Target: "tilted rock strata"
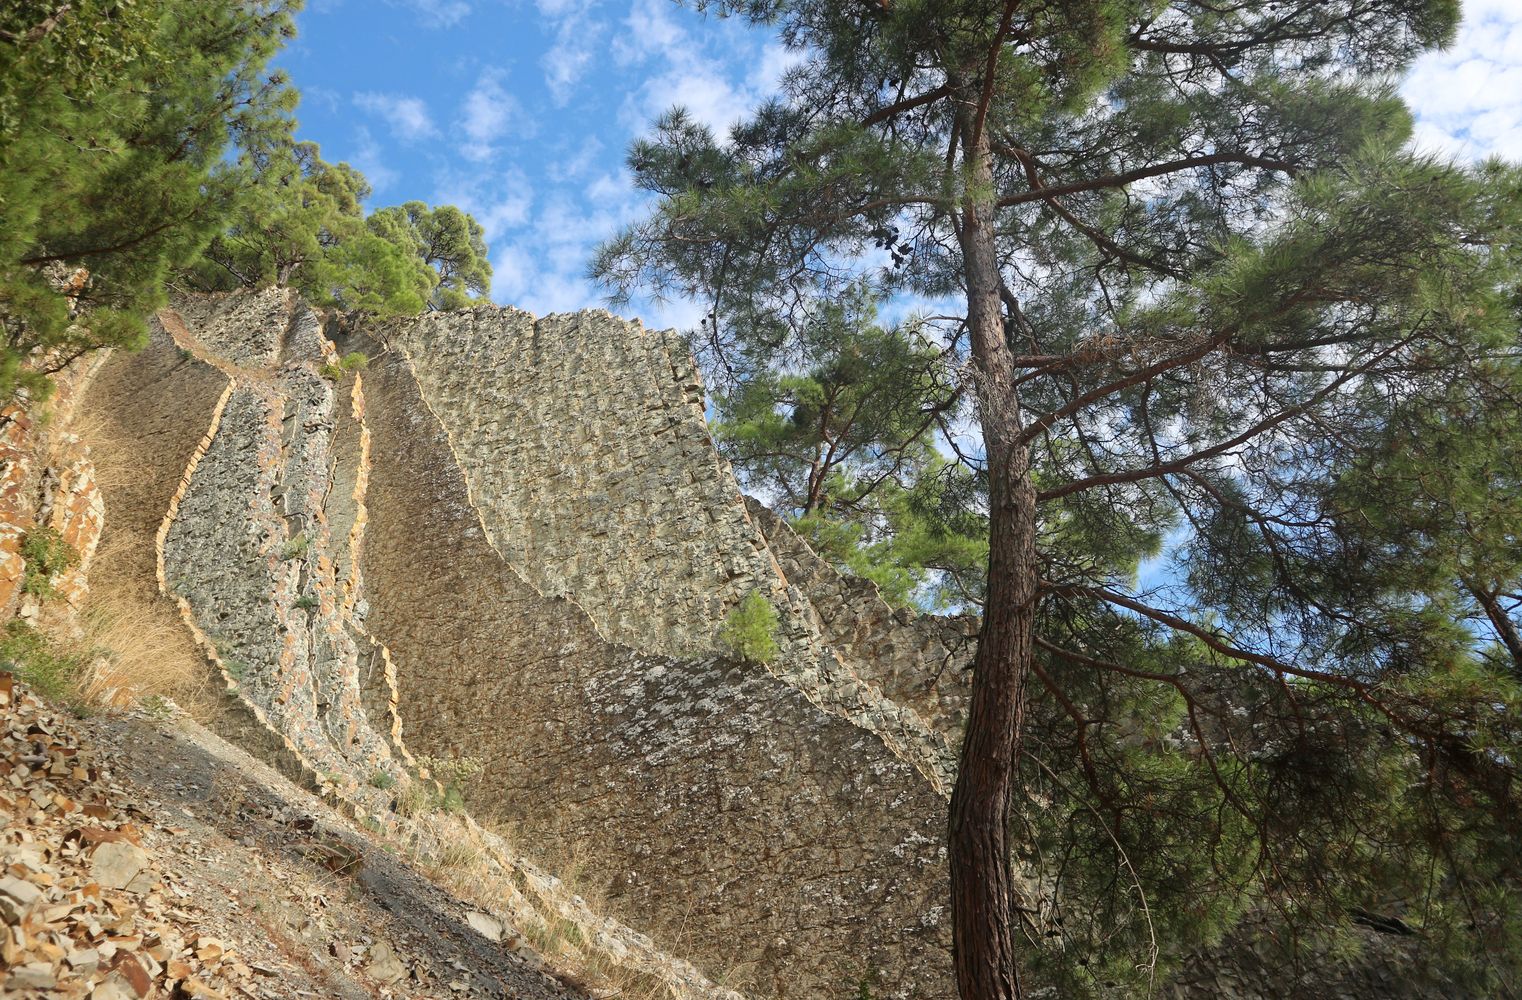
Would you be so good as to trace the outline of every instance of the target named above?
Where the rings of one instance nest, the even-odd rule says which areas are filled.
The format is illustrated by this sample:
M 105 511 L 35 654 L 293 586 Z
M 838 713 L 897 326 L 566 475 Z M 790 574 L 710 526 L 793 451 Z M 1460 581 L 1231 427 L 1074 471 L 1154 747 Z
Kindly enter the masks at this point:
M 112 546 L 112 575 L 154 574 L 213 664 L 232 702 L 216 728 L 329 792 L 348 810 L 381 825 L 397 821 L 387 786 L 413 781 L 414 762 L 402 744 L 394 657 L 364 627 L 369 608 L 359 555 L 365 542 L 373 456 L 362 381 L 352 376 L 337 386 L 317 374 L 318 367 L 336 359 L 318 316 L 285 292 L 194 300 L 161 314 L 145 351 L 112 358 L 102 378 L 99 401 L 110 410 L 106 433 L 128 453 L 144 452 L 141 480 L 112 484 L 123 516 Z M 553 878 L 514 857 L 506 844 L 479 829 L 475 834 L 483 859 L 538 892 L 539 903 L 503 900 L 507 915 L 547 912 L 542 918 L 571 928 L 610 962 L 665 980 L 682 1000 L 739 1000 L 630 929 L 594 916 Z M 420 537 L 415 524 L 404 528 L 405 552 L 415 552 Z M 434 747 L 443 756 L 477 752 L 475 747 Z M 260 370 L 251 364 L 270 356 L 278 363 Z M 231 346 L 240 364 L 220 354 Z
M 362 814 L 385 822 L 390 802 L 370 778 L 413 770 L 403 738 L 419 756 L 480 758 L 486 769 L 467 790 L 472 808 L 513 828 L 518 843 L 553 865 L 578 856 L 606 880 L 611 908 L 651 932 L 653 943 L 614 925 L 595 931 L 642 968 L 679 969 L 656 949 L 684 952 L 713 973 L 735 971 L 758 997 L 855 996 L 863 980 L 876 998 L 952 995 L 944 896 L 944 805 L 963 704 L 968 623 L 892 612 L 868 586 L 841 577 L 777 520 L 745 507 L 702 422 L 701 390 L 679 341 L 596 312 L 537 320 L 517 311 L 480 308 L 366 329 L 321 319 L 290 293 L 188 299 L 167 312 L 144 354 L 114 358 L 105 373 L 125 439 L 174 468 L 144 470 L 152 487 L 125 505 L 139 531 L 159 503 L 158 544 L 147 549 L 239 706 L 303 771 Z M 753 590 L 766 594 L 783 615 L 782 654 L 765 668 L 715 656 L 715 638 L 726 611 Z M 371 357 L 370 370 L 335 386 L 317 373 L 338 351 L 330 337 Z M 1271 995 L 1284 981 L 1257 967 L 1228 982 L 1231 996 Z M 1344 962 L 1325 975 L 1327 995 L 1367 996 L 1366 981 Z M 695 972 L 679 971 L 681 996 L 716 996 Z M 1220 995 L 1185 979 L 1175 996 Z
M 790 583 L 800 591 L 815 615 L 822 641 L 848 660 L 860 676 L 880 686 L 886 698 L 916 708 L 922 717 L 956 740 L 965 722 L 971 668 L 978 627 L 976 616 L 937 616 L 889 607 L 870 580 L 846 576 L 817 555 L 783 519 L 753 498 L 746 498 L 748 510 Z
M 103 358 L 92 356 L 75 361 L 54 377 L 55 396 L 45 404 L 17 403 L 0 410 L 0 614 L 17 613 L 24 619 L 37 619 L 48 603 L 56 604 L 65 615 L 82 607 L 88 592 L 89 571 L 104 527 L 104 509 L 90 449 L 67 427 L 77 398 L 87 389 Z M 40 595 L 23 593 L 28 572 L 45 575 L 41 566 L 28 567 L 22 551 L 28 534 L 37 529 L 52 529 L 74 555 L 73 563 L 45 579 L 46 592 Z
M 921 772 L 940 794 L 948 795 L 955 761 L 948 740 L 908 703 L 892 700 L 823 639 L 813 608 L 788 580 L 749 515 L 732 472 L 714 450 L 703 413 L 701 380 L 682 340 L 671 331 L 657 332 L 598 310 L 536 319 L 521 310 L 484 307 L 386 324 L 377 332 L 384 345 L 406 357 L 426 407 L 440 423 L 490 544 L 542 595 L 575 600 L 606 639 L 651 653 L 690 658 L 720 652 L 718 636 L 727 614 L 752 591 L 764 595 L 779 612 L 778 655 L 767 668 L 826 711 L 877 734 L 894 753 Z
M 372 353 L 364 383 L 375 464 L 367 498 L 369 525 L 362 561 L 371 607 L 366 625 L 394 654 L 409 744 L 419 753 L 480 756 L 487 768 L 472 786 L 471 808 L 509 825 L 523 843 L 548 845 L 545 862 L 579 853 L 611 879 L 610 898 L 620 916 L 717 971 L 731 968 L 758 984 L 757 996 L 814 997 L 879 974 L 883 997 L 945 996 L 950 987 L 943 896 L 942 806 L 933 789 L 874 735 L 822 711 L 767 671 L 714 658 L 687 660 L 641 655 L 604 639 L 576 603 L 539 594 L 489 545 L 441 426 L 417 397 L 418 388 L 401 358 L 356 335 L 344 346 Z

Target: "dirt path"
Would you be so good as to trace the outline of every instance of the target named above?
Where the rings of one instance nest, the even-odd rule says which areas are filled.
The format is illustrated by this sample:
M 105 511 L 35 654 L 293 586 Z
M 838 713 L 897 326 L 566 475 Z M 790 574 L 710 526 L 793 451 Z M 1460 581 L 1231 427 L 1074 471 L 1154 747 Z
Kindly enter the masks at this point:
M 578 1000 L 584 996 L 538 970 L 537 958 L 486 938 L 466 921 L 471 909 L 409 866 L 342 815 L 186 717 L 102 716 L 79 721 L 33 700 L 19 686 L 0 708 L 0 734 L 11 733 L 0 766 L 9 799 L 0 844 L 11 872 L 43 892 L 29 906 L 0 907 L 8 954 L 0 966 L 0 992 L 9 1000 L 70 997 L 135 1000 L 146 995 L 261 1000 L 314 997 L 338 1000 L 480 998 L 495 1000 Z M 118 849 L 146 856 L 145 877 L 112 890 L 96 865 L 97 839 L 134 842 Z M 113 953 L 82 976 L 70 959 L 93 950 L 131 954 L 146 979 L 123 972 Z M 50 752 L 67 755 L 76 778 L 51 778 L 34 761 Z M 137 922 L 119 933 L 96 910 L 114 920 L 127 913 Z M 68 913 L 71 891 L 84 901 Z M 132 979 L 149 985 L 146 993 L 133 991 Z M 90 921 L 105 929 L 91 938 Z

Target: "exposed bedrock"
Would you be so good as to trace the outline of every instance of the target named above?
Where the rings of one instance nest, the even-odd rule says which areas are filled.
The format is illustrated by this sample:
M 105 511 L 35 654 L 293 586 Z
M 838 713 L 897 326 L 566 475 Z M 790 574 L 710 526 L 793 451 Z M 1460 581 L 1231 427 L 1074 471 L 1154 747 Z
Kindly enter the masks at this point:
M 870 733 L 820 710 L 794 688 L 763 671 L 711 656 L 689 659 L 643 654 L 605 640 L 576 602 L 540 594 L 489 543 L 444 430 L 423 402 L 404 358 L 356 336 L 347 345 L 373 354 L 365 382 L 374 463 L 368 496 L 369 526 L 362 561 L 370 602 L 368 628 L 393 651 L 408 742 L 417 753 L 479 755 L 487 766 L 471 806 L 511 826 L 524 845 L 545 844 L 551 857 L 580 853 L 611 882 L 610 897 L 620 916 L 719 975 L 729 969 L 756 983 L 758 996 L 809 997 L 852 994 L 864 976 L 886 985 L 874 996 L 947 996 L 949 967 L 944 921 L 940 801 L 926 780 Z
M 286 291 L 181 300 L 163 313 L 147 350 L 110 359 L 90 392 L 114 444 L 99 572 L 156 589 L 203 651 L 245 725 L 235 738 L 266 744 L 361 813 L 385 821 L 390 803 L 372 778 L 416 771 L 412 755 L 480 759 L 485 770 L 466 787 L 471 811 L 506 828 L 519 849 L 553 866 L 574 858 L 604 884 L 615 915 L 757 999 L 829 997 L 924 998 L 953 996 L 945 902 L 944 813 L 965 701 L 973 622 L 891 610 L 869 584 L 842 577 L 771 513 L 746 503 L 707 435 L 700 384 L 680 339 L 596 311 L 537 319 L 514 309 L 480 308 L 373 326 L 319 315 Z M 1389 948 L 1376 961 L 1316 960 L 1313 971 L 1284 969 L 1254 945 L 1272 936 L 1254 931 L 1191 963 L 1174 997 L 1423 996 Z M 782 613 L 781 655 L 766 667 L 725 658 L 716 639 L 725 614 L 755 590 Z M 370 357 L 367 371 L 335 380 L 323 367 L 352 349 Z

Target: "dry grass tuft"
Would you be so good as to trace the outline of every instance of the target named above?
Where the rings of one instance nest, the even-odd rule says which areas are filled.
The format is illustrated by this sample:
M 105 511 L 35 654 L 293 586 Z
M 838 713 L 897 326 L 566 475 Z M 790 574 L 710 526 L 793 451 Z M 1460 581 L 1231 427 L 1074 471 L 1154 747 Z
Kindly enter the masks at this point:
M 83 654 L 87 667 L 78 682 L 80 698 L 88 704 L 122 708 L 153 698 L 173 700 L 201 722 L 215 714 L 218 701 L 207 662 L 170 606 L 155 595 L 148 601 L 123 590 L 95 590 L 77 621 L 84 635 L 67 643 Z

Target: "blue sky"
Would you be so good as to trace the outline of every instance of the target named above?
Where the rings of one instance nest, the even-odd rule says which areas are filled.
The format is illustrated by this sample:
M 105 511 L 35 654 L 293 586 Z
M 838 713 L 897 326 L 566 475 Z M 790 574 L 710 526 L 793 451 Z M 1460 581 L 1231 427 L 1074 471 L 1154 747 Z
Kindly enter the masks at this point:
M 720 131 L 775 87 L 790 57 L 768 33 L 657 0 L 311 0 L 297 22 L 300 35 L 280 60 L 302 92 L 299 136 L 319 142 L 328 160 L 346 160 L 363 170 L 375 188 L 372 206 L 420 200 L 461 205 L 485 225 L 495 270 L 493 298 L 542 314 L 599 305 L 600 294 L 582 277 L 591 248 L 641 211 L 642 196 L 631 187 L 622 161 L 627 146 L 658 113 L 678 102 Z M 1522 0 L 1470 0 L 1460 38 L 1450 50 L 1423 58 L 1403 88 L 1418 115 L 1421 144 L 1469 159 L 1493 152 L 1522 160 Z M 645 302 L 629 309 L 651 325 L 694 326 L 701 310 L 684 302 L 657 307 Z

